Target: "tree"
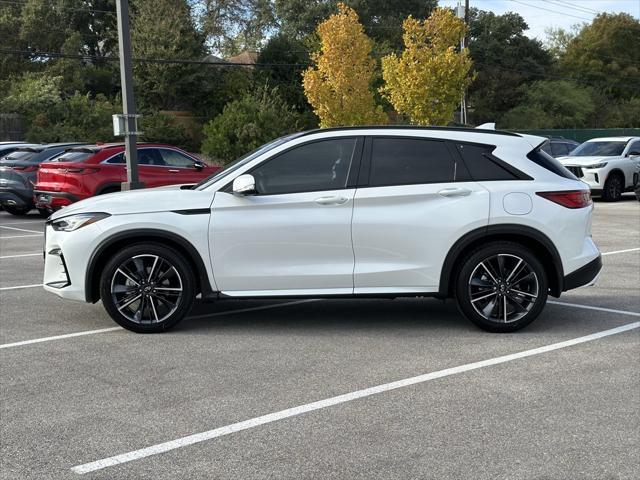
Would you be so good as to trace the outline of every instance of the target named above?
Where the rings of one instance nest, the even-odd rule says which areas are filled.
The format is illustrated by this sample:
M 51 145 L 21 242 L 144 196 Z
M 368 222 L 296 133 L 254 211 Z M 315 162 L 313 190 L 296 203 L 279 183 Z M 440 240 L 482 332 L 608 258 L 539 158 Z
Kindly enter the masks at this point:
M 315 66 L 306 70 L 303 75 L 303 85 L 306 96 L 320 120 L 320 127 L 387 123 L 387 119 L 381 107 L 375 105 L 373 92 L 368 88 L 373 77 L 376 64 L 370 56 L 372 42 L 366 35 L 355 11 L 343 4 L 338 4 L 339 12 L 331 16 L 317 27 L 317 31 L 321 41 L 321 50 L 311 56 Z
M 640 94 L 640 21 L 626 13 L 612 14 L 602 13 L 595 17 L 592 23 L 583 27 L 574 37 L 567 42 L 565 51 L 561 58 L 561 71 L 576 79 L 594 86 L 604 93 L 614 98 L 623 98 L 627 99 Z
M 438 124 L 445 124 L 452 120 L 453 113 L 462 96 L 464 90 L 472 80 L 470 73 L 472 62 L 466 49 L 458 52 L 457 48 L 466 30 L 464 23 L 448 10 L 437 8 L 427 20 L 421 21 L 408 17 L 403 24 L 405 49 L 400 56 L 393 54 L 382 58 L 382 70 L 385 83 L 381 91 L 399 113 L 408 115 L 412 123 L 421 125 Z
M 521 87 L 523 98 L 522 104 L 512 109 L 503 116 L 500 122 L 501 127 L 523 129 L 530 128 L 585 128 L 595 108 L 591 88 L 583 86 L 571 81 L 561 80 L 557 81 L 538 81 Z
M 377 43 L 385 44 L 385 49 L 391 49 L 400 48 L 402 44 L 401 27 L 405 18 L 411 15 L 415 18 L 426 19 L 437 5 L 437 0 L 404 0 L 400 1 L 382 0 L 344 0 L 343 3 L 356 11 L 367 35 Z M 338 0 L 275 0 L 274 7 L 276 17 L 280 24 L 281 32 L 296 38 L 302 38 L 313 33 L 317 25 L 331 14 L 337 12 Z
M 279 136 L 299 130 L 299 114 L 295 111 L 280 98 L 276 89 L 259 88 L 255 93 L 247 93 L 242 99 L 233 101 L 226 105 L 222 113 L 204 126 L 203 132 L 204 138 L 202 146 L 202 153 L 226 163 L 246 153 Z
M 137 0 L 135 4 L 136 9 L 132 18 L 132 47 L 134 56 L 140 59 L 159 60 L 165 59 L 202 60 L 205 52 L 203 40 L 196 29 L 187 0 Z M 136 61 L 134 65 L 134 82 L 138 99 L 142 107 L 154 109 L 187 109 L 199 102 L 197 88 L 204 71 L 202 66 L 185 64 L 171 64 L 152 61 Z
M 477 74 L 476 78 L 469 88 L 468 103 L 475 123 L 494 122 L 509 110 L 519 104 L 523 92 L 518 88 L 524 83 L 543 79 L 549 72 L 552 64 L 551 57 L 539 41 L 530 39 L 523 34 L 529 28 L 521 16 L 515 13 L 499 15 L 486 11 L 470 9 L 469 49 Z

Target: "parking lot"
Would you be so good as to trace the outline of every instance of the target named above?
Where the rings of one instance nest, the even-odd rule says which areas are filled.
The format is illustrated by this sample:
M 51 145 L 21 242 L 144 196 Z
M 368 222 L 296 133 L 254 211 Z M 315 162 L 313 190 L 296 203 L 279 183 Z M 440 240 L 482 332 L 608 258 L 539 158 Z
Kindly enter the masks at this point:
M 165 335 L 138 335 L 118 328 L 99 304 L 69 303 L 41 290 L 43 222 L 37 215 L 19 218 L 0 211 L 0 350 L 2 479 L 57 478 L 142 479 L 209 478 L 223 479 L 324 478 L 624 479 L 640 478 L 640 205 L 631 194 L 619 203 L 596 202 L 592 234 L 603 253 L 604 268 L 598 286 L 575 290 L 550 303 L 538 320 L 520 333 L 501 335 L 481 332 L 459 314 L 454 304 L 433 299 L 228 301 L 196 305 L 189 318 Z

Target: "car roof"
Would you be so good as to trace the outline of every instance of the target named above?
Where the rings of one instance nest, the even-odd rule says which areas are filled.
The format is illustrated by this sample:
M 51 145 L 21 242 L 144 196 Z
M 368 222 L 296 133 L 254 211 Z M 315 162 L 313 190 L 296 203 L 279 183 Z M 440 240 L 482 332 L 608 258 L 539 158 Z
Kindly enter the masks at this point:
M 640 137 L 632 136 L 620 136 L 616 137 L 605 137 L 593 138 L 589 140 L 586 141 L 588 142 L 603 141 L 621 141 L 628 142 L 628 141 L 637 139 L 640 140 Z
M 112 143 L 82 144 L 73 147 L 68 150 L 73 151 L 84 151 L 97 153 L 105 149 L 118 148 L 124 148 L 125 144 L 123 143 L 114 142 Z M 162 147 L 179 148 L 172 145 L 159 143 L 145 142 L 137 142 L 136 146 L 155 147 Z

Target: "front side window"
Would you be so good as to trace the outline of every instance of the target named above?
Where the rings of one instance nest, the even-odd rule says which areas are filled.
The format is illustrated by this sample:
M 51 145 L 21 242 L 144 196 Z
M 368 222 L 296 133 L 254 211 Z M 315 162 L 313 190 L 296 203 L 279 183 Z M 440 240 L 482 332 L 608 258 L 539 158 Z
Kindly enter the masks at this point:
M 383 186 L 450 182 L 455 180 L 455 163 L 444 141 L 402 138 L 384 138 L 373 138 L 370 176 L 369 181 L 369 186 Z
M 160 152 L 164 161 L 166 165 L 171 167 L 188 168 L 193 168 L 195 163 L 193 159 L 181 153 L 174 150 L 164 149 L 160 149 Z
M 280 194 L 341 189 L 346 188 L 351 164 L 353 159 L 356 143 L 356 138 L 339 138 L 308 143 L 291 149 L 260 165 L 250 172 L 255 177 L 257 194 Z

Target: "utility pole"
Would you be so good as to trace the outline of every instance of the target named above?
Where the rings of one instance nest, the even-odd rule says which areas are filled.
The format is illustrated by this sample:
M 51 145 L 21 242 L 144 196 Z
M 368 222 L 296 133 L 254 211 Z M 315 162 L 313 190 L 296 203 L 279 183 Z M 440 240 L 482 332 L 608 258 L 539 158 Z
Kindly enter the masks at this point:
M 458 0 L 457 10 L 457 14 L 458 18 L 463 19 L 466 26 L 469 27 L 469 0 L 465 0 L 464 8 L 462 5 L 461 0 Z M 464 92 L 460 103 L 460 123 L 467 125 L 466 92 Z M 469 40 L 469 36 L 468 31 L 465 35 L 461 40 L 460 48 L 463 49 L 468 45 Z
M 125 155 L 127 171 L 127 181 L 121 184 L 122 190 L 130 190 L 144 188 L 144 184 L 139 181 L 136 143 L 137 127 L 137 118 L 133 93 L 132 74 L 131 46 L 129 22 L 129 0 L 116 0 L 116 7 L 118 34 L 123 112 L 125 144 Z

